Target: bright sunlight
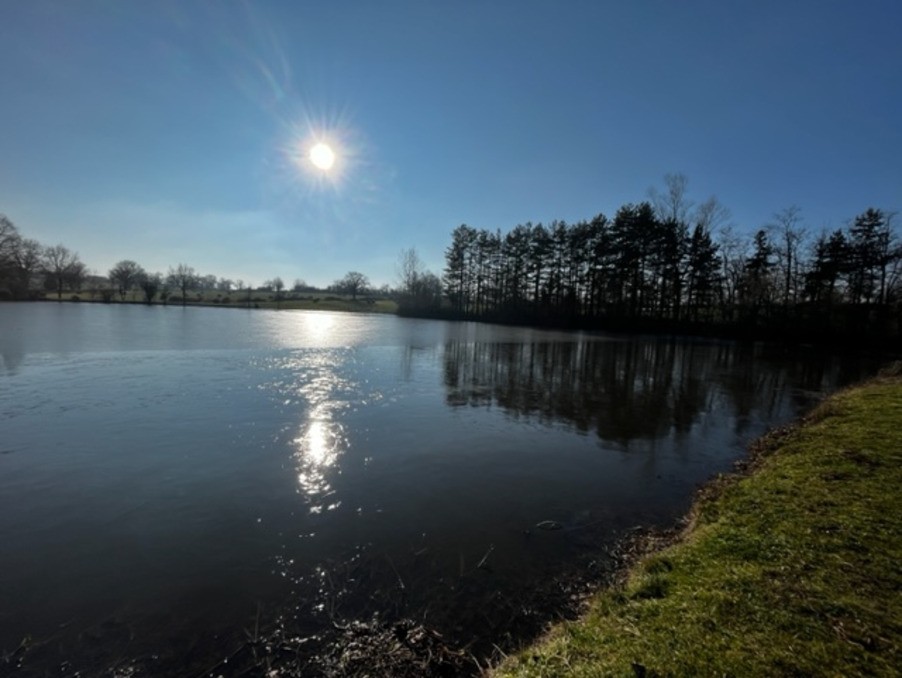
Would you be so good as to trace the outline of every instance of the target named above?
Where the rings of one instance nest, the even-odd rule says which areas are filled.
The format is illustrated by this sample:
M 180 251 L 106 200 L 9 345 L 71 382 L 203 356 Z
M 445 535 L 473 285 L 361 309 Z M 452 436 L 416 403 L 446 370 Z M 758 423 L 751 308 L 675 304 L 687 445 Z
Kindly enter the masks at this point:
M 309 158 L 314 166 L 323 171 L 327 171 L 331 169 L 335 161 L 335 154 L 330 146 L 321 142 L 313 145 L 309 152 Z

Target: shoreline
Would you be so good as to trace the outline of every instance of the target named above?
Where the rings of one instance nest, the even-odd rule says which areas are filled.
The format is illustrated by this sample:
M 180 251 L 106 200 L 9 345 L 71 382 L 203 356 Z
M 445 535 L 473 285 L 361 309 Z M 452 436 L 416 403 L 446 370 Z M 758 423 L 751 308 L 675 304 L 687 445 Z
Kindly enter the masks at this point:
M 259 297 L 241 301 L 237 300 L 220 301 L 219 298 L 170 302 L 154 301 L 89 298 L 75 294 L 58 300 L 49 296 L 31 299 L 7 300 L 7 303 L 37 302 L 76 303 L 160 307 L 231 308 L 253 310 L 300 310 L 392 315 L 401 318 L 475 323 L 545 330 L 628 336 L 677 336 L 702 340 L 769 343 L 791 346 L 812 346 L 842 352 L 863 350 L 898 357 L 897 336 L 880 334 L 876 338 L 868 333 L 843 334 L 816 328 L 792 325 L 763 327 L 724 323 L 703 323 L 680 320 L 663 321 L 640 317 L 632 319 L 613 317 L 602 323 L 597 321 L 587 323 L 525 316 L 521 318 L 505 316 L 477 316 L 440 310 L 407 309 L 395 299 L 367 297 L 348 299 L 325 293 L 292 298 L 286 297 L 278 301 Z
M 894 496 L 902 465 L 902 363 L 896 362 L 872 379 L 836 392 L 795 422 L 772 430 L 753 442 L 733 473 L 717 476 L 698 489 L 689 512 L 670 530 L 642 535 L 628 547 L 630 554 L 609 584 L 594 591 L 578 619 L 555 624 L 538 639 L 496 663 L 487 674 L 495 678 L 507 676 L 684 675 L 777 675 L 781 674 L 890 675 L 897 664 L 902 636 L 902 615 L 899 604 L 902 575 L 897 565 L 902 543 L 898 526 L 883 523 L 878 535 L 842 522 L 847 513 L 853 523 L 866 511 L 871 522 L 891 521 L 901 502 Z M 824 506 L 809 506 L 807 483 L 855 484 L 856 491 L 835 489 L 817 500 Z M 757 514 L 769 511 L 765 499 L 769 491 L 774 522 L 761 531 Z M 799 531 L 809 530 L 813 544 L 780 543 Z M 855 586 L 842 587 L 843 578 L 855 579 Z M 765 576 L 755 578 L 754 567 L 760 566 Z M 820 477 L 804 478 L 814 468 Z M 858 483 L 872 491 L 861 494 Z M 855 428 L 855 432 L 842 435 L 845 428 Z
M 221 302 L 213 300 L 188 301 L 184 304 L 180 301 L 170 303 L 156 300 L 150 302 L 135 300 L 107 300 L 92 298 L 69 298 L 57 299 L 48 297 L 36 299 L 9 300 L 5 303 L 38 303 L 87 304 L 174 308 L 226 308 L 250 310 L 311 310 L 373 314 L 382 314 L 397 315 L 397 303 L 388 299 L 344 299 L 330 295 L 305 298 L 284 299 L 279 301 L 258 299 L 249 301 L 237 301 Z

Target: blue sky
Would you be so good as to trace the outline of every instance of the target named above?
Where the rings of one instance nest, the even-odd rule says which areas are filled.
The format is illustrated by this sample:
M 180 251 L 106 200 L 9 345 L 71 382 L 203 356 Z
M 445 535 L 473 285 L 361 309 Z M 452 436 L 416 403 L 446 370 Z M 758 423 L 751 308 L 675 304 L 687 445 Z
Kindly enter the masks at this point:
M 766 224 L 775 211 L 797 204 L 810 231 L 839 226 L 869 206 L 902 210 L 902 4 L 895 0 L 756 2 L 591 1 L 373 2 L 163 2 L 0 0 L 0 209 L 29 237 L 77 250 L 88 267 L 104 274 L 119 259 L 134 259 L 151 271 L 186 262 L 199 271 L 257 283 L 276 275 L 325 285 L 351 269 L 365 272 L 375 284 L 393 283 L 399 250 L 415 246 L 428 266 L 439 273 L 452 230 L 459 224 L 506 231 L 520 222 L 586 219 L 600 212 L 612 216 L 623 203 L 643 200 L 668 172 L 684 172 L 697 202 L 715 194 L 730 211 L 737 230 L 750 231 Z M 334 145 L 340 158 L 329 176 L 312 171 L 303 154 L 312 139 L 322 137 Z

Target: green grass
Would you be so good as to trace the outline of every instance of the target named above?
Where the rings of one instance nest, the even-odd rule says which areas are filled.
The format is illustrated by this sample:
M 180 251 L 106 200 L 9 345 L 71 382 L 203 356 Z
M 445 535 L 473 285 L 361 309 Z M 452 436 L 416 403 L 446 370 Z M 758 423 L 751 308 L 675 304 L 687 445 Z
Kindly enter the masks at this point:
M 786 436 L 776 436 L 746 477 L 715 481 L 693 509 L 689 526 L 677 543 L 635 564 L 622 585 L 599 592 L 582 620 L 557 625 L 540 642 L 511 657 L 493 672 L 495 676 L 644 676 L 901 675 L 902 620 L 902 378 L 885 377 L 831 397 Z

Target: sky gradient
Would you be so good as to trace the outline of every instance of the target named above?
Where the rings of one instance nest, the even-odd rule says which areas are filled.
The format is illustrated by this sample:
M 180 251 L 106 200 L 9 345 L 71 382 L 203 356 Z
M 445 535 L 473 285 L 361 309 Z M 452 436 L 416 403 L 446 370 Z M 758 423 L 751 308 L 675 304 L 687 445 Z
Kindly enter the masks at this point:
M 898 0 L 846 2 L 577 2 L 151 2 L 0 0 L 0 92 L 0 208 L 25 236 L 75 249 L 89 268 L 104 275 L 117 260 L 132 259 L 154 272 L 184 261 L 200 272 L 258 283 L 273 276 L 325 285 L 352 269 L 364 272 L 377 285 L 394 283 L 399 250 L 415 246 L 428 267 L 440 274 L 451 231 L 459 224 L 506 231 L 519 223 L 585 219 L 646 198 L 667 172 L 683 172 L 696 202 L 715 194 L 730 211 L 736 229 L 749 232 L 767 224 L 775 212 L 797 204 L 809 231 L 839 227 L 869 206 L 902 210 L 902 4 Z M 334 145 L 339 159 L 328 177 L 311 170 L 302 153 L 320 137 Z

